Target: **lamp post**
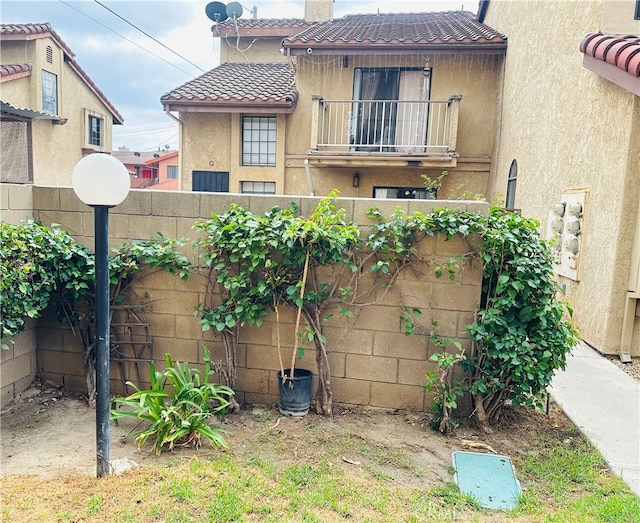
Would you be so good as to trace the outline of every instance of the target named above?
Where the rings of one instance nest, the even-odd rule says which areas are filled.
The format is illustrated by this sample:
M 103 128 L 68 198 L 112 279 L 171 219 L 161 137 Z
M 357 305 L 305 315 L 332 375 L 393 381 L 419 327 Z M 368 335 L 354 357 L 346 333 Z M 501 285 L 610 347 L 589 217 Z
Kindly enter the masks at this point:
M 110 474 L 109 455 L 110 380 L 109 373 L 110 356 L 109 313 L 109 295 L 108 238 L 108 209 L 117 205 L 125 199 L 129 191 L 130 181 L 127 169 L 119 160 L 107 154 L 92 154 L 82 158 L 73 169 L 72 176 L 73 189 L 80 200 L 94 208 L 95 238 L 95 284 L 96 298 L 95 325 L 96 339 L 95 343 L 96 365 L 96 431 L 97 477 L 102 477 Z

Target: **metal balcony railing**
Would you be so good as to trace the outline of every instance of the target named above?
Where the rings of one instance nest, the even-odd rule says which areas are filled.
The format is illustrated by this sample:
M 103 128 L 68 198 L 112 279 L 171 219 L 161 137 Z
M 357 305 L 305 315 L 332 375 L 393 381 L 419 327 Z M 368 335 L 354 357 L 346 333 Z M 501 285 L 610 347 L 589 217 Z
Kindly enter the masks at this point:
M 311 149 L 318 152 L 351 153 L 389 153 L 404 155 L 420 155 L 424 156 L 450 154 L 455 152 L 458 120 L 458 107 L 461 95 L 454 95 L 446 101 L 347 100 L 325 100 L 318 96 L 313 97 L 312 117 L 315 124 L 312 128 Z

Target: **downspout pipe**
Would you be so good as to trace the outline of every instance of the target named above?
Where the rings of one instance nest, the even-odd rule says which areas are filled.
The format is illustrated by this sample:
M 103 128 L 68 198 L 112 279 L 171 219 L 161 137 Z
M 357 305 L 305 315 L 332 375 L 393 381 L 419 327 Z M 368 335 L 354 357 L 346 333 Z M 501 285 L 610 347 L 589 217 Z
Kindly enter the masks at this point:
M 308 158 L 304 160 L 304 165 L 307 177 L 310 193 L 311 196 L 315 196 L 315 192 L 314 190 L 312 177 Z
M 171 112 L 168 105 L 164 105 L 164 110 L 167 115 L 178 123 L 179 131 L 178 152 L 179 150 L 179 174 L 178 172 L 179 180 L 179 190 L 182 190 L 183 172 L 183 158 L 184 156 L 181 152 L 183 124 L 183 121 L 181 120 L 173 114 Z

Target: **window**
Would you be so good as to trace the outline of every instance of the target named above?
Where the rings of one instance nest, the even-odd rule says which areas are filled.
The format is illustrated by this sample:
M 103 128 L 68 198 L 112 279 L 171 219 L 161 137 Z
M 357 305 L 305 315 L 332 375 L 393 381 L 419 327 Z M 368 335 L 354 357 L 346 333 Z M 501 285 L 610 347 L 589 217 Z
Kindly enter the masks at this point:
M 437 199 L 437 189 L 416 188 L 410 187 L 374 187 L 373 196 L 375 198 L 388 199 L 420 199 L 433 200 Z
M 229 192 L 229 172 L 213 171 L 192 171 L 192 191 L 215 192 Z
M 428 107 L 431 74 L 427 75 L 423 69 L 388 68 L 384 69 L 356 68 L 354 72 L 353 99 L 358 102 L 353 104 L 350 129 L 353 148 L 359 151 L 398 152 L 408 153 L 425 152 L 425 147 L 428 143 L 427 131 L 429 118 Z
M 96 116 L 90 115 L 88 123 L 89 125 L 89 137 L 88 144 L 93 145 L 100 146 L 102 141 L 102 120 Z
M 58 109 L 57 104 L 57 76 L 54 74 L 44 70 L 42 72 L 42 103 L 43 111 L 53 114 L 57 114 Z
M 176 165 L 171 165 L 167 166 L 167 178 L 170 179 L 177 179 L 178 177 L 178 166 Z
M 241 192 L 247 194 L 275 194 L 275 182 L 243 181 L 245 182 L 241 182 Z
M 510 209 L 515 208 L 516 182 L 517 184 L 517 161 L 514 159 L 511 164 L 508 175 L 506 195 L 505 208 Z
M 275 166 L 276 162 L 276 116 L 257 117 L 249 116 L 244 116 L 242 120 L 242 165 L 249 166 Z
M 640 0 L 636 0 L 635 11 L 634 15 L 634 19 L 639 20 L 640 20 Z

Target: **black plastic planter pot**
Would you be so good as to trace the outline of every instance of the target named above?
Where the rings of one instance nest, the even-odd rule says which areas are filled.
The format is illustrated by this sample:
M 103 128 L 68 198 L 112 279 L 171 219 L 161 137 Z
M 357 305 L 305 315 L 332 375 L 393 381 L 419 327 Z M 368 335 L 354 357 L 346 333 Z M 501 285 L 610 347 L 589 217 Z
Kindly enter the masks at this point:
M 313 373 L 311 371 L 303 369 L 295 369 L 293 377 L 290 377 L 290 370 L 286 368 L 285 373 L 286 379 L 284 383 L 283 382 L 281 370 L 277 372 L 279 389 L 279 410 L 281 414 L 293 416 L 305 416 L 309 411 L 311 400 L 311 389 Z

